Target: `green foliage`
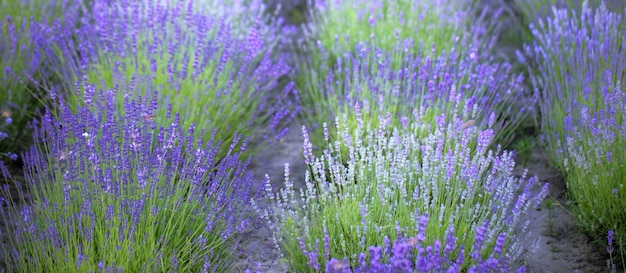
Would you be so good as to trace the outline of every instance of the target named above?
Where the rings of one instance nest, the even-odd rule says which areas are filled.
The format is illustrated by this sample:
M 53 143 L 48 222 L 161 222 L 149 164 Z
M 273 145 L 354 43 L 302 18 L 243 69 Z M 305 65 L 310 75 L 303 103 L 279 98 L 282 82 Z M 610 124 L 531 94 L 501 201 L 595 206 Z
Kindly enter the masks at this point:
M 429 1 L 417 1 L 409 0 L 372 2 L 355 0 L 346 2 L 326 1 L 326 7 L 312 10 L 315 26 L 311 27 L 316 40 L 321 41 L 321 45 L 327 49 L 339 47 L 351 50 L 360 42 L 375 39 L 377 45 L 380 49 L 388 52 L 393 50 L 397 40 L 411 39 L 415 42 L 409 52 L 415 52 L 419 50 L 422 44 L 426 48 L 436 45 L 437 50 L 433 52 L 435 56 L 444 51 L 449 51 L 458 39 L 464 35 L 463 29 L 462 12 L 457 6 Z
M 517 157 L 517 161 L 523 166 L 526 166 L 532 154 L 532 150 L 537 146 L 537 141 L 535 136 L 524 136 L 514 141 L 511 147 L 516 153 Z

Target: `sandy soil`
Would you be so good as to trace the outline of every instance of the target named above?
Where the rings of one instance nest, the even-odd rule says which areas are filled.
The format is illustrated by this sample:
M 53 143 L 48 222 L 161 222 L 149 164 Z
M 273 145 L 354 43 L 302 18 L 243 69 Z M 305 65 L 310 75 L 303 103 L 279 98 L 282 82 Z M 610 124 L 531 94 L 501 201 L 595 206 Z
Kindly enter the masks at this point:
M 542 148 L 533 148 L 526 167 L 530 175 L 539 177 L 541 181 L 547 181 L 550 185 L 550 194 L 548 198 L 555 200 L 550 208 L 544 206 L 537 210 L 531 211 L 528 216 L 532 221 L 528 231 L 529 237 L 533 242 L 538 239 L 536 247 L 534 251 L 529 251 L 528 255 L 525 260 L 528 272 L 543 273 L 572 272 L 577 271 L 581 273 L 586 272 L 607 272 L 606 263 L 602 254 L 604 250 L 592 244 L 588 237 L 578 232 L 573 218 L 570 213 L 560 205 L 566 206 L 566 186 L 561 176 L 553 169 L 548 166 L 546 155 Z M 520 166 L 517 170 L 520 175 L 524 167 Z

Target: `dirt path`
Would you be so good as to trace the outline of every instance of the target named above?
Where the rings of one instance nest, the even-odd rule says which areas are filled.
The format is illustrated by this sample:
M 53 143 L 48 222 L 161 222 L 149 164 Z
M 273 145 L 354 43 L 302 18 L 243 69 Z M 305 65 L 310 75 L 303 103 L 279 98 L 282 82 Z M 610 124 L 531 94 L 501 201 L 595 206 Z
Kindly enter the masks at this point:
M 530 252 L 525 261 L 528 272 L 543 273 L 570 273 L 576 271 L 580 273 L 607 272 L 606 263 L 602 255 L 603 250 L 592 244 L 588 237 L 578 232 L 573 218 L 570 213 L 558 204 L 566 205 L 565 195 L 566 187 L 561 176 L 553 169 L 548 166 L 548 161 L 544 150 L 539 147 L 532 150 L 527 166 L 530 175 L 535 175 L 542 181 L 550 182 L 550 194 L 548 198 L 553 198 L 552 207 L 544 206 L 538 210 L 534 210 L 527 216 L 532 220 L 528 230 L 531 239 L 539 239 L 534 252 Z M 523 166 L 519 166 L 517 170 L 520 175 L 523 171 Z

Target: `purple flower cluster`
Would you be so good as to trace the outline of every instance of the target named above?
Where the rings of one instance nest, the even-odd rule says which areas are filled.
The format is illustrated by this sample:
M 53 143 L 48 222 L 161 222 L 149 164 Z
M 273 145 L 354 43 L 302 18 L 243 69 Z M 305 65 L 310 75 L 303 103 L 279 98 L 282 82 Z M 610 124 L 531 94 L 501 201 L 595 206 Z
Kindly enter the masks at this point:
M 72 267 L 82 270 L 101 271 L 106 268 L 117 269 L 127 272 L 151 272 L 164 270 L 168 272 L 206 272 L 227 271 L 233 258 L 232 249 L 236 243 L 235 236 L 246 228 L 250 220 L 244 210 L 250 199 L 249 191 L 252 181 L 252 174 L 246 170 L 248 162 L 241 162 L 238 157 L 243 150 L 233 150 L 234 142 L 225 158 L 215 158 L 220 146 L 212 139 L 209 143 L 193 137 L 194 125 L 185 131 L 180 125 L 180 115 L 168 112 L 169 126 L 158 128 L 154 121 L 147 119 L 158 108 L 156 92 L 152 98 L 124 99 L 123 112 L 119 111 L 116 99 L 117 90 L 97 91 L 91 85 L 83 85 L 83 91 L 93 100 L 73 111 L 60 99 L 58 111 L 46 111 L 35 131 L 36 145 L 24 155 L 26 180 L 33 203 L 18 210 L 4 207 L 15 204 L 4 187 L 2 209 L 5 222 L 15 224 L 9 237 L 14 250 L 7 252 L 10 266 L 23 272 L 33 271 L 60 272 Z M 242 141 L 245 148 L 247 140 L 236 134 L 235 141 Z M 4 179 L 9 177 L 4 165 L 0 165 Z
M 385 244 L 381 246 L 370 246 L 367 253 L 359 253 L 358 264 L 350 264 L 347 258 L 340 260 L 333 258 L 326 263 L 325 273 L 376 273 L 399 272 L 443 272 L 450 273 L 471 272 L 475 273 L 486 272 L 514 272 L 521 273 L 526 272 L 524 265 L 514 269 L 514 265 L 507 256 L 499 256 L 502 252 L 507 235 L 503 233 L 499 234 L 494 245 L 482 244 L 488 230 L 487 225 L 478 226 L 476 245 L 470 259 L 472 260 L 469 267 L 465 266 L 463 245 L 457 248 L 453 226 L 450 228 L 444 241 L 435 240 L 433 244 L 425 244 L 424 239 L 426 235 L 423 230 L 416 236 L 405 238 L 399 237 L 392 245 L 388 237 L 385 237 Z M 484 260 L 479 252 L 489 247 L 493 247 L 488 251 L 494 254 Z M 459 251 L 456 259 L 452 260 L 448 258 L 453 256 L 455 251 Z M 427 222 L 429 216 L 419 217 Z

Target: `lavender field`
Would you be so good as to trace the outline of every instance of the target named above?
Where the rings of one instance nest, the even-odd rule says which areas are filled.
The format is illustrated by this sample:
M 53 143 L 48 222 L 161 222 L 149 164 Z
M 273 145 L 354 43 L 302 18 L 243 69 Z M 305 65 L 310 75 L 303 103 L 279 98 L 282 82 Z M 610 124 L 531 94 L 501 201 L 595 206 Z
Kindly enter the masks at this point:
M 0 272 L 547 272 L 626 272 L 626 95 L 623 82 L 626 69 L 626 3 L 616 0 L 276 0 L 0 0 L 0 65 L 4 74 L 0 79 Z

